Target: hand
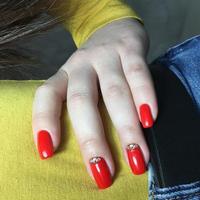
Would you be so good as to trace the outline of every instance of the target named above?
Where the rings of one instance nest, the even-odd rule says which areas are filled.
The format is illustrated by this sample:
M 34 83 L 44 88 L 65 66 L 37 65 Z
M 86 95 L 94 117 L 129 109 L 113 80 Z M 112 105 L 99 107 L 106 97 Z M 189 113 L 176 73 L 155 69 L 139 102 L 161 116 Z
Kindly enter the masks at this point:
M 60 117 L 62 104 L 66 99 L 69 115 L 79 143 L 88 172 L 96 181 L 100 188 L 105 188 L 111 185 L 114 172 L 114 163 L 107 143 L 104 134 L 102 123 L 98 109 L 98 84 L 99 84 L 106 107 L 119 136 L 126 161 L 130 166 L 134 174 L 141 174 L 145 172 L 147 164 L 149 160 L 149 151 L 140 126 L 140 120 L 145 128 L 152 126 L 157 116 L 158 111 L 155 93 L 152 80 L 146 62 L 146 57 L 148 46 L 148 38 L 142 24 L 133 19 L 121 19 L 113 22 L 96 31 L 68 60 L 59 70 L 42 85 L 36 90 L 33 106 L 33 112 L 32 121 L 35 145 L 36 144 L 42 159 L 52 156 L 54 151 L 58 148 L 60 141 Z M 100 170 L 97 170 L 97 164 Z

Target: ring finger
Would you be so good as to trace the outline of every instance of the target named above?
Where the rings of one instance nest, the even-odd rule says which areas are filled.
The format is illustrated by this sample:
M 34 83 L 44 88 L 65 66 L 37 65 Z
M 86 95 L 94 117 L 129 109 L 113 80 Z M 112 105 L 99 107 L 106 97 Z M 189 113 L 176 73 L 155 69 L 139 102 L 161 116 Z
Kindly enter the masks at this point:
M 120 59 L 116 52 L 116 56 L 108 56 L 110 55 L 104 56 L 104 60 L 99 60 L 99 62 L 96 62 L 96 69 L 99 79 L 101 89 L 104 101 L 108 110 L 110 116 L 119 134 L 121 142 L 125 157 L 131 168 L 134 174 L 143 174 L 146 170 L 146 165 L 149 159 L 149 151 L 140 126 L 139 120 L 130 89 L 124 75 L 121 64 Z

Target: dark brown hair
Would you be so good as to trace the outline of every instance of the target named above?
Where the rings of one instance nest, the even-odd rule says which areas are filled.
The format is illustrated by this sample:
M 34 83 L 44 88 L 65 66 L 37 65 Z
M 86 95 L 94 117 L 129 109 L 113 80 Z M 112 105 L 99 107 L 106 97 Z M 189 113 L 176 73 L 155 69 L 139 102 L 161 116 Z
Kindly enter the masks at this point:
M 32 66 L 37 64 L 37 62 L 34 58 L 23 53 L 16 47 L 15 42 L 20 40 L 25 37 L 30 37 L 34 35 L 45 31 L 52 27 L 58 23 L 61 22 L 64 16 L 52 16 L 48 14 L 48 12 L 56 2 L 56 0 L 2 0 L 0 3 L 0 73 L 7 71 L 21 70 L 19 69 L 24 65 L 28 66 Z

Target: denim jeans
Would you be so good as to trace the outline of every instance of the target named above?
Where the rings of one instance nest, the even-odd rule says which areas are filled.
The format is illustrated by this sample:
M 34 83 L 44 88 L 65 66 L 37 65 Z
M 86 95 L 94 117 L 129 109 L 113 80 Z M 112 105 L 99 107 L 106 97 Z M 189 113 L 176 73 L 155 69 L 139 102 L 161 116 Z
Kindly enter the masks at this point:
M 200 111 L 200 35 L 191 38 L 180 44 L 176 46 L 169 49 L 166 53 L 155 60 L 154 63 L 159 63 L 164 67 L 168 67 L 180 80 L 184 86 L 191 97 L 198 111 Z M 160 188 L 155 184 L 154 171 L 151 163 L 149 163 L 148 176 L 149 200 L 200 200 L 200 176 L 199 181 L 187 184 L 176 185 L 176 186 L 165 188 Z

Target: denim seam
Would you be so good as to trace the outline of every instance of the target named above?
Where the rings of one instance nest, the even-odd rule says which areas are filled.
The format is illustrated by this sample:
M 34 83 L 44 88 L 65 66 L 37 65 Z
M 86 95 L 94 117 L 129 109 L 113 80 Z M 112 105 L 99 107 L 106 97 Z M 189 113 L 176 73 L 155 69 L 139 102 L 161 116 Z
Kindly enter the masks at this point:
M 183 196 L 177 196 L 165 198 L 165 200 L 181 200 L 179 199 L 184 200 L 188 200 L 188 198 L 195 197 L 200 197 L 200 191 L 196 191 L 196 192 L 191 194 L 187 194 Z M 153 200 L 159 199 L 161 198 L 155 196 L 160 195 L 155 193 L 159 193 L 160 192 L 156 192 L 156 185 L 154 181 L 152 181 L 151 185 L 150 194 L 149 192 L 149 197 Z M 162 197 L 162 195 L 166 195 L 164 194 L 160 194 Z M 186 190 L 187 192 L 187 189 Z
M 181 185 L 170 187 L 168 189 L 168 191 L 164 191 L 160 191 L 160 190 L 157 192 L 160 194 L 165 194 L 169 192 L 174 192 L 178 190 L 182 190 L 187 191 L 195 187 L 200 188 L 200 181 L 197 181 L 192 183 Z M 160 189 L 156 186 L 156 185 L 153 179 L 151 184 L 152 186 L 152 187 L 154 190 L 155 191 L 158 189 Z M 196 191 L 197 192 L 200 190 Z
M 196 192 L 198 193 L 189 194 L 182 196 L 170 197 L 164 200 L 181 200 L 179 199 L 184 200 L 188 200 L 188 198 L 195 197 L 200 197 L 200 192 Z M 157 198 L 154 192 L 155 191 L 151 191 L 150 196 L 152 199 L 152 200 L 156 200 Z M 159 196 L 158 199 L 160 199 Z
M 190 194 L 182 196 L 177 196 L 172 198 L 168 198 L 165 200 L 180 200 L 178 199 L 184 200 L 188 200 L 188 198 L 193 197 L 200 197 L 200 192 L 197 193 L 191 194 Z
M 166 198 L 165 200 L 181 200 L 179 199 L 184 200 L 188 200 L 188 198 L 193 197 L 200 197 L 200 192 L 196 192 L 196 193 L 184 195 L 185 196 L 178 196 Z M 155 191 L 155 189 L 152 189 L 149 196 L 153 199 L 151 200 L 156 200 L 157 198 L 160 199 L 159 197 L 156 197 L 157 195 Z

